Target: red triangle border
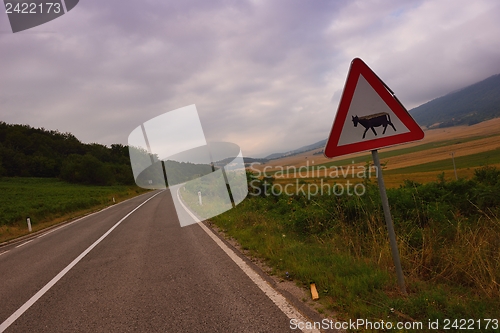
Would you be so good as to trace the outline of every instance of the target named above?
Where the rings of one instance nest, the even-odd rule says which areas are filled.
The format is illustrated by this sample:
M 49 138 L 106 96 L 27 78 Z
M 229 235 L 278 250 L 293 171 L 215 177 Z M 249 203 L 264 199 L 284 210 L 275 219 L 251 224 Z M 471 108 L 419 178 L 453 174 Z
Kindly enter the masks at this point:
M 351 63 L 348 75 L 330 135 L 324 150 L 324 155 L 329 158 L 365 151 L 367 151 L 423 139 L 424 135 L 423 131 L 400 102 L 396 98 L 382 80 L 359 58 L 355 58 Z M 408 132 L 387 137 L 378 138 L 345 145 L 338 146 L 339 141 L 358 81 L 361 74 L 387 105 L 408 129 Z

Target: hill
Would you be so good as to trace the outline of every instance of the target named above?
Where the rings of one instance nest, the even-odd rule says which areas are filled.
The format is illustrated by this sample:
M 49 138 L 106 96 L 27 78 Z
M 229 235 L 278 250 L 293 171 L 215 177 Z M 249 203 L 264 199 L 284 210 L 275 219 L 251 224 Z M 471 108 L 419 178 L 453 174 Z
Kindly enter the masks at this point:
M 487 120 L 500 117 L 500 73 L 474 84 L 430 101 L 415 108 L 409 111 L 416 121 L 422 126 L 429 128 L 441 128 L 464 125 L 470 126 Z M 273 153 L 264 158 L 270 160 L 278 159 L 292 156 L 312 150 L 325 147 L 326 139 L 310 145 L 309 145 L 284 153 Z M 322 150 L 315 153 L 322 154 Z
M 269 160 L 265 158 L 259 158 L 243 157 L 244 162 L 245 166 L 248 166 L 254 163 L 260 163 L 258 164 L 267 163 Z M 215 165 L 217 167 L 221 167 L 228 163 L 232 162 L 232 158 L 229 158 L 224 160 L 216 162 Z
M 428 128 L 437 127 L 448 127 L 460 125 L 472 125 L 493 118 L 500 117 L 500 73 L 479 82 L 426 103 L 409 111 L 419 124 Z
M 304 152 L 320 148 L 323 148 L 325 145 L 327 140 L 326 139 L 315 143 L 284 153 L 274 153 L 265 157 L 265 159 L 269 160 L 274 159 L 296 155 Z

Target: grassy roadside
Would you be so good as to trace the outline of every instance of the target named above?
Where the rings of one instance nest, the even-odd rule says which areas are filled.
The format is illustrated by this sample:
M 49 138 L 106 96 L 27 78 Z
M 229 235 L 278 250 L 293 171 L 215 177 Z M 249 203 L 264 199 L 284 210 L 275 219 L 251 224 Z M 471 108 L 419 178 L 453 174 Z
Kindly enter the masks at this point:
M 27 229 L 26 218 L 30 216 L 33 232 L 64 221 L 105 207 L 113 204 L 113 198 L 119 202 L 148 191 L 134 186 L 91 186 L 71 184 L 52 178 L 9 178 L 5 177 L 0 179 L 0 227 L 0 243 L 29 233 Z
M 344 320 L 363 318 L 375 321 L 420 321 L 452 319 L 500 319 L 500 203 L 498 197 L 500 182 L 500 172 L 492 168 L 479 169 L 472 180 L 447 181 L 443 179 L 424 185 L 408 181 L 401 188 L 388 190 L 409 296 L 399 295 L 377 187 L 367 182 L 367 193 L 362 196 L 318 196 L 308 200 L 303 196 L 287 196 L 249 197 L 235 208 L 211 219 L 221 230 L 238 241 L 243 248 L 266 260 L 278 276 L 295 280 L 298 284 L 306 286 L 312 281 L 316 283 L 324 308 L 337 312 L 337 319 Z

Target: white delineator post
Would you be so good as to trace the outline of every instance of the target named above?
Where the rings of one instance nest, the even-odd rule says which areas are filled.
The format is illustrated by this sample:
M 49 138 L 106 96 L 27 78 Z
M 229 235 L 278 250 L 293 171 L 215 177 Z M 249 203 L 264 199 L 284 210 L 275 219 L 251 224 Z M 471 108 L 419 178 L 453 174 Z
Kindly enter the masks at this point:
M 32 229 L 30 217 L 27 217 L 27 223 L 29 232 L 32 232 Z
M 202 205 L 202 200 L 201 191 L 198 192 L 199 201 L 199 205 Z
M 399 253 L 391 214 L 387 195 L 381 167 L 380 162 L 378 155 L 378 150 L 372 150 L 372 156 L 375 166 L 377 169 L 377 177 L 379 189 L 386 223 L 388 231 L 392 254 L 393 259 L 397 275 L 398 284 L 401 292 L 405 295 L 407 295 L 402 267 L 401 266 Z

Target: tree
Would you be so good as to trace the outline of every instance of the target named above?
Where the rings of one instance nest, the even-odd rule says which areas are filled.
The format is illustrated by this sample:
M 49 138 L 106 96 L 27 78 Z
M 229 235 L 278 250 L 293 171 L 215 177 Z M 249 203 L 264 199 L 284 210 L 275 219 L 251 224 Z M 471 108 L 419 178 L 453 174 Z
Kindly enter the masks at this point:
M 72 154 L 65 159 L 62 167 L 60 177 L 64 180 L 75 183 L 79 183 L 97 185 L 109 185 L 114 183 L 114 176 L 109 166 L 103 163 L 93 156 L 89 154 L 81 155 Z

